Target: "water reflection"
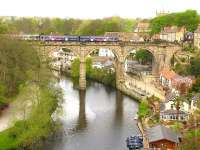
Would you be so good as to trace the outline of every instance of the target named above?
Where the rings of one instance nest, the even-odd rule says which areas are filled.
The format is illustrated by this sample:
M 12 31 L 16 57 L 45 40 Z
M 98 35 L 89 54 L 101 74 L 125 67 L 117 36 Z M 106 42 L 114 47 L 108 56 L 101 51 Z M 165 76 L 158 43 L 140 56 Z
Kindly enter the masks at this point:
M 121 91 L 117 90 L 116 93 L 116 97 L 115 112 L 115 123 L 116 125 L 121 126 L 123 121 L 123 95 Z
M 138 129 L 135 120 L 133 119 L 137 110 L 138 105 L 135 101 L 124 95 L 119 91 L 106 87 L 103 85 L 98 83 L 92 82 L 86 91 L 80 91 L 74 88 L 73 82 L 71 80 L 62 77 L 59 83 L 64 92 L 63 113 L 60 117 L 63 125 L 63 129 L 65 133 L 63 136 L 48 142 L 44 146 L 44 150 L 109 150 L 122 150 L 126 149 L 125 141 L 126 137 L 131 135 L 138 134 Z
M 79 90 L 79 110 L 78 121 L 76 129 L 78 130 L 82 130 L 86 128 L 87 126 L 86 110 L 85 105 L 86 105 L 85 103 L 86 91 L 84 90 Z

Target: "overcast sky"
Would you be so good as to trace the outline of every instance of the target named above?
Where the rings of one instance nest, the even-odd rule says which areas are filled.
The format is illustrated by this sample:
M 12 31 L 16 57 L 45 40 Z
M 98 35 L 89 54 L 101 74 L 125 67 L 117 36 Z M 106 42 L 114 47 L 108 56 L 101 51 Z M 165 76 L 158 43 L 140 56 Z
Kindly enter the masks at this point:
M 119 16 L 129 18 L 145 18 L 154 17 L 156 13 L 156 10 L 161 11 L 163 10 L 173 12 L 183 11 L 187 9 L 196 9 L 200 14 L 200 0 L 0 0 L 0 16 L 40 16 L 72 18 L 81 18 L 85 19 L 90 18 L 100 18 L 114 16 Z

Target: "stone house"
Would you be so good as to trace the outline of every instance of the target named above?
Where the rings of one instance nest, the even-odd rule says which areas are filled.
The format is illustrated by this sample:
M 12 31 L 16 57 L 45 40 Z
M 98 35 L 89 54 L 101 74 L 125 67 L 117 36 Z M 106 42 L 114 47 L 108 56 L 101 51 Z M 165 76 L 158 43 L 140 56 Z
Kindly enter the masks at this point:
M 164 70 L 160 72 L 160 78 L 159 76 L 160 80 L 160 84 L 164 87 L 166 87 L 171 88 L 172 86 L 172 79 L 176 76 L 178 75 L 173 71 L 168 70 Z
M 175 150 L 179 143 L 180 143 L 181 139 L 181 138 L 180 134 L 177 133 L 166 127 L 161 125 L 158 125 L 151 128 L 147 129 L 147 139 L 149 143 L 149 148 L 155 149 L 158 150 Z
M 139 64 L 139 63 L 138 61 L 130 60 L 126 60 L 125 63 L 125 71 L 128 73 L 138 74 L 147 75 L 151 75 L 152 73 L 152 69 L 151 65 L 143 65 Z
M 163 40 L 171 42 L 176 42 L 174 41 L 180 42 L 184 40 L 185 29 L 184 27 L 170 26 L 166 26 L 168 27 L 164 27 L 160 33 L 160 39 Z
M 171 91 L 177 90 L 175 91 L 177 91 L 179 95 L 183 95 L 187 94 L 192 87 L 192 86 L 194 82 L 194 77 L 190 76 L 188 76 L 184 77 L 177 74 L 173 71 L 168 70 L 164 70 L 160 72 L 160 84 L 164 87 L 170 90 Z
M 190 89 L 191 89 L 194 82 L 194 78 L 192 77 L 188 77 L 190 76 L 185 77 L 178 75 L 177 75 L 173 77 L 172 80 L 172 85 L 173 89 L 177 90 L 178 91 L 180 95 L 184 95 L 188 93 Z
M 134 32 L 141 33 L 146 33 L 150 32 L 150 21 L 146 19 L 139 21 L 136 26 L 134 30 Z
M 198 48 L 199 50 L 200 48 L 200 24 L 195 31 L 194 34 L 194 46 Z

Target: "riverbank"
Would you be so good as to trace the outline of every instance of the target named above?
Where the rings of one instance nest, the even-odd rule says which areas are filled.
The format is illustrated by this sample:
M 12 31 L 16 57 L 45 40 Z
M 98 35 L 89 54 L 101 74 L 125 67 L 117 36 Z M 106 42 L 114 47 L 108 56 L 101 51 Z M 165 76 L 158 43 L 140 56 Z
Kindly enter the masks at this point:
M 43 140 L 51 135 L 55 131 L 57 126 L 53 120 L 51 116 L 55 111 L 59 105 L 60 97 L 60 91 L 55 88 L 39 87 L 35 85 L 28 86 L 30 87 L 25 87 L 22 91 L 19 96 L 19 101 L 18 105 L 20 110 L 20 112 L 13 108 L 11 111 L 16 111 L 18 112 L 8 113 L 8 116 L 14 117 L 6 120 L 5 124 L 10 126 L 3 126 L 2 129 L 6 129 L 0 133 L 0 150 L 21 149 L 37 149 L 38 144 Z M 15 117 L 11 114 L 17 115 Z M 15 122 L 13 125 L 13 121 Z

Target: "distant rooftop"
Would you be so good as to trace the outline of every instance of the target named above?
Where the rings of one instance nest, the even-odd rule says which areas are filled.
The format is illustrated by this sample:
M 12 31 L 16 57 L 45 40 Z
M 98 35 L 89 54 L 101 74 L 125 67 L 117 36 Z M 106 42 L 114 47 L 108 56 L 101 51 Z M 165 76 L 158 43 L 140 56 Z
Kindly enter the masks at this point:
M 171 33 L 184 31 L 184 27 L 172 26 L 166 26 L 166 28 L 165 26 L 161 32 L 163 33 L 164 32 Z
M 168 70 L 165 70 L 161 71 L 160 75 L 164 77 L 169 80 L 176 76 L 177 74 L 172 70 L 173 71 Z

